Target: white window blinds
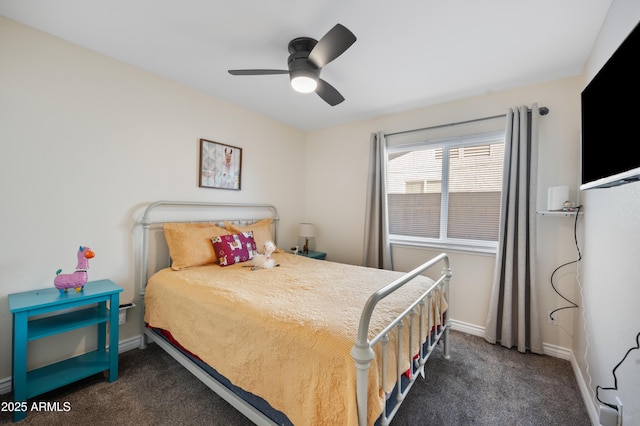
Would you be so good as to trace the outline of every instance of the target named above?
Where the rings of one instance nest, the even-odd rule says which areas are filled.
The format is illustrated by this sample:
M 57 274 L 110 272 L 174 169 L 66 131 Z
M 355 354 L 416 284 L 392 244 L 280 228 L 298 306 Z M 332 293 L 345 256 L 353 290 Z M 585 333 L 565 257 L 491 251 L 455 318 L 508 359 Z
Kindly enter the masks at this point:
M 396 241 L 495 247 L 497 246 L 504 152 L 504 131 L 490 132 L 431 140 L 425 140 L 388 146 L 387 186 L 390 232 L 392 239 Z

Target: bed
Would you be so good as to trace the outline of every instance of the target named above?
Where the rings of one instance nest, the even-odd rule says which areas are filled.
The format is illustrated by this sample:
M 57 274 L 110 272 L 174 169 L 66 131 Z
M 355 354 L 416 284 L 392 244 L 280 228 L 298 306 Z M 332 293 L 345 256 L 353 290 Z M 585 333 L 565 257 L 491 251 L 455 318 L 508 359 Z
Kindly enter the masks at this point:
M 255 253 L 270 239 L 277 245 L 278 211 L 273 205 L 159 201 L 147 206 L 137 226 L 138 277 L 143 313 L 142 348 L 149 342 L 156 343 L 208 386 L 256 424 L 265 425 L 307 424 L 388 425 L 417 378 L 424 375 L 425 364 L 436 345 L 442 341 L 445 358 L 449 358 L 448 335 L 449 323 L 448 290 L 451 271 L 447 255 L 442 253 L 407 274 L 313 259 L 279 250 L 271 256 L 277 266 L 269 269 L 253 268 Z M 435 280 L 424 276 L 439 267 Z

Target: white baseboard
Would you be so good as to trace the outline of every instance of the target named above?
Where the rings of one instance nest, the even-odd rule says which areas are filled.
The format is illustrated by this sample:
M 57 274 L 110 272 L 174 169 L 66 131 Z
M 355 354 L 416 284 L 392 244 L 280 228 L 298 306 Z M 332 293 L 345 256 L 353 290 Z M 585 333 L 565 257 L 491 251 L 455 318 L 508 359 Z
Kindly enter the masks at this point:
M 477 336 L 485 338 L 485 329 L 484 327 L 451 319 L 451 328 L 454 330 Z M 572 360 L 572 352 L 570 349 L 546 343 L 543 343 L 543 353 L 550 356 L 567 360 Z
M 590 417 L 593 425 L 598 425 L 598 411 L 589 391 L 589 388 L 583 376 L 573 353 L 570 349 L 543 343 L 543 349 L 545 354 L 570 361 L 584 402 Z M 480 337 L 484 337 L 485 331 L 484 327 L 451 319 L 451 329 Z M 139 348 L 142 336 L 140 335 L 119 341 L 118 352 L 120 353 Z M 11 392 L 11 376 L 0 380 L 0 395 Z
M 130 350 L 139 348 L 141 336 L 139 335 L 123 340 L 119 341 L 118 349 L 118 353 L 122 353 Z M 12 380 L 10 376 L 6 378 L 0 379 L 0 395 L 12 392 Z
M 12 384 L 11 377 L 6 377 L 8 378 L 0 379 L 0 395 L 5 394 L 11 392 L 12 388 Z
M 594 399 L 590 391 L 589 385 L 585 379 L 580 368 L 578 363 L 573 353 L 572 352 L 570 360 L 581 394 L 593 426 L 600 425 L 599 421 L 598 408 Z
M 119 341 L 118 352 L 118 353 L 122 353 L 130 350 L 139 348 L 140 346 L 140 339 L 143 337 L 140 335 L 123 340 Z
M 451 328 L 454 330 L 481 337 L 485 337 L 485 328 L 483 327 L 468 323 L 467 323 L 453 319 L 451 319 Z
M 543 342 L 543 353 L 550 356 L 570 361 L 573 356 L 571 351 L 573 350 L 559 346 L 546 343 Z

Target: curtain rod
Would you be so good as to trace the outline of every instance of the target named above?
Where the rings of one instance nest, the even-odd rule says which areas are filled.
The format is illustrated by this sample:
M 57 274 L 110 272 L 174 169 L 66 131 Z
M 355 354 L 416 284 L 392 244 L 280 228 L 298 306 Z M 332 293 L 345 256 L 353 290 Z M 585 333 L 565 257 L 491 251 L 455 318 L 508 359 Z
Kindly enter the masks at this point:
M 504 117 L 506 117 L 506 114 L 500 114 L 502 115 L 497 115 L 474 119 L 445 124 L 438 125 L 410 130 L 408 130 L 385 134 L 385 137 L 390 136 L 414 132 L 454 126 L 482 121 Z M 541 116 L 547 115 L 549 112 L 549 107 L 541 107 L 537 109 Z M 527 110 L 531 113 L 531 108 Z

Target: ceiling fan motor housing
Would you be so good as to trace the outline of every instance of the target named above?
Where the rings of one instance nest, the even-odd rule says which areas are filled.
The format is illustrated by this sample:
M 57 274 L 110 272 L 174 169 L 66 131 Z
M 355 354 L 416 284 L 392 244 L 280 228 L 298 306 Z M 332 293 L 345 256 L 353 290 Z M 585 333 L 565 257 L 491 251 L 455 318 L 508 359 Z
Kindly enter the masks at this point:
M 317 40 L 309 37 L 299 37 L 290 41 L 288 45 L 288 50 L 290 54 L 298 52 L 307 52 L 307 57 L 309 53 L 310 53 L 317 43 Z
M 302 76 L 311 78 L 317 81 L 319 77 L 321 69 L 317 67 L 311 63 L 307 60 L 308 54 L 300 53 L 293 53 L 289 58 L 288 65 L 291 79 Z
M 288 47 L 290 54 L 288 58 L 288 65 L 291 80 L 298 77 L 306 77 L 318 81 L 321 69 L 309 61 L 308 58 L 311 51 L 318 42 L 314 39 L 306 37 L 301 37 L 293 40 L 289 43 Z

